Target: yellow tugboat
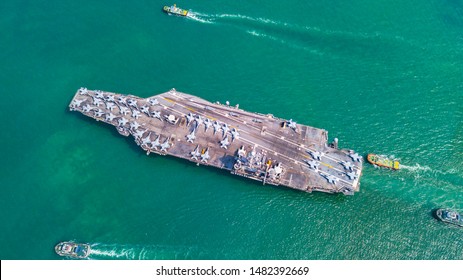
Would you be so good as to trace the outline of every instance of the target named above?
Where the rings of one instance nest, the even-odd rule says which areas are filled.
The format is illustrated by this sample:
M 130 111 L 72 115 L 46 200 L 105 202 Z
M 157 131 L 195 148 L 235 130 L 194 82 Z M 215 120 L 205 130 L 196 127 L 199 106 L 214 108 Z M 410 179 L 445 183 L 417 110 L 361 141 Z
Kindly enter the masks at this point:
M 163 11 L 169 14 L 172 14 L 182 16 L 187 16 L 189 11 L 176 7 L 176 4 L 175 4 L 171 6 L 165 6 L 163 7 Z
M 373 154 L 368 154 L 367 157 L 368 162 L 369 162 L 374 165 L 376 165 L 382 167 L 390 168 L 394 170 L 396 170 L 400 169 L 400 165 L 399 161 L 389 159 L 385 157 L 379 155 Z

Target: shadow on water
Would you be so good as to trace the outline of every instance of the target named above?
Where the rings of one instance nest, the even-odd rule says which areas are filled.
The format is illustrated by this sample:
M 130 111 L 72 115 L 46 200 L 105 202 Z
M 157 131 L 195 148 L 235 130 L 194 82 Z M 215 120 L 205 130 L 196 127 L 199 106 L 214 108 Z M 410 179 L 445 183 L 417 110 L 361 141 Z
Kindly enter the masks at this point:
M 199 170 L 204 170 L 213 174 L 238 182 L 240 184 L 224 184 L 228 187 L 235 188 L 264 188 L 270 191 L 281 191 L 286 193 L 291 196 L 294 195 L 298 196 L 311 197 L 316 196 L 320 198 L 327 198 L 332 201 L 335 202 L 343 201 L 350 198 L 349 196 L 339 193 L 334 194 L 315 191 L 310 193 L 280 185 L 264 184 L 260 181 L 247 178 L 242 176 L 231 174 L 229 170 L 207 165 L 200 164 L 199 167 L 196 162 L 191 162 L 191 161 L 173 156 L 162 156 L 155 154 L 154 157 L 163 157 L 167 160 L 175 163 L 185 168 L 196 168 Z M 229 155 L 224 159 L 230 162 L 234 158 Z M 218 177 L 217 183 L 219 186 L 223 184 Z M 136 148 L 141 149 L 133 142 L 130 144 Z
M 429 215 L 436 219 L 438 219 L 437 212 L 437 210 L 440 208 L 433 208 L 429 213 L 431 214 Z
M 441 0 L 441 9 L 440 14 L 442 19 L 446 24 L 454 26 L 459 28 L 460 32 L 462 32 L 463 24 L 463 1 L 459 0 Z
M 127 137 L 122 135 L 116 130 L 114 126 L 102 121 L 95 121 L 95 119 L 90 118 L 76 111 L 69 111 L 69 109 L 66 109 L 66 114 L 73 115 L 71 116 L 76 117 L 91 126 L 97 127 L 104 127 L 110 131 L 113 137 L 124 138 L 124 140 L 133 151 L 136 152 L 141 155 L 143 155 L 146 153 L 138 146 L 137 146 L 131 135 L 127 136 Z M 91 137 L 93 136 L 88 136 Z

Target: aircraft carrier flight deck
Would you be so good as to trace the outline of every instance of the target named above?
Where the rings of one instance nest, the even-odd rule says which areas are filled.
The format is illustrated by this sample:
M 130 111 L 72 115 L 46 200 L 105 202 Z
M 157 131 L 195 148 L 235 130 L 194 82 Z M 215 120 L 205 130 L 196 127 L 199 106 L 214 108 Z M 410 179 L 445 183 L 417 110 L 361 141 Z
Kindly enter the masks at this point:
M 260 181 L 264 184 L 280 185 L 307 192 L 317 191 L 350 195 L 359 190 L 359 181 L 362 170 L 362 157 L 352 150 L 338 149 L 338 140 L 328 143 L 328 134 L 325 130 L 299 124 L 291 120 L 280 119 L 270 114 L 251 113 L 227 104 L 212 103 L 192 95 L 179 92 L 174 89 L 167 92 L 147 98 L 79 88 L 69 105 L 70 111 L 78 111 L 87 116 L 114 126 L 121 135 L 127 136 L 132 135 L 135 141 L 147 154 L 169 155 L 186 159 L 198 165 L 208 165 L 227 170 L 234 174 Z

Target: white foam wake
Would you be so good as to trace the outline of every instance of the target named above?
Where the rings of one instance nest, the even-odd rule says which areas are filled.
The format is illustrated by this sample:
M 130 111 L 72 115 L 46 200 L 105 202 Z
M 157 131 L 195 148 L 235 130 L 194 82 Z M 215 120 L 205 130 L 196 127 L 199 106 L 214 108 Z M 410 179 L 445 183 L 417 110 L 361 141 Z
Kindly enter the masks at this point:
M 283 25 L 288 26 L 289 24 L 280 22 L 265 18 L 256 18 L 249 16 L 237 14 L 219 14 L 214 17 L 221 18 L 241 19 L 255 22 L 259 22 L 264 24 Z
M 278 41 L 278 38 L 274 37 L 275 36 L 268 35 L 262 32 L 259 32 L 255 30 L 246 30 L 246 34 L 247 33 L 254 36 L 259 37 L 269 38 L 269 39 L 273 40 Z M 285 43 L 285 41 L 283 40 L 279 40 L 283 43 Z
M 199 252 L 193 247 L 152 245 L 133 245 L 111 244 L 105 244 L 98 243 L 94 244 L 91 244 L 91 248 L 89 256 L 90 259 L 115 259 L 132 260 L 155 259 L 169 259 L 186 258 L 190 253 L 196 254 Z
M 189 12 L 187 16 L 185 16 L 189 19 L 199 22 L 209 24 L 214 24 L 214 23 L 213 19 L 212 19 L 206 15 L 193 12 Z
M 324 53 L 315 49 L 311 48 L 308 46 L 302 45 L 295 42 L 288 41 L 278 37 L 267 34 L 264 32 L 260 32 L 256 30 L 246 30 L 246 34 L 247 33 L 253 36 L 269 39 L 273 41 L 278 42 L 292 48 L 300 50 L 306 51 L 314 55 L 322 56 L 325 55 Z
M 125 254 L 121 252 L 116 252 L 116 250 L 105 250 L 91 249 L 90 251 L 90 255 L 97 256 L 102 256 L 114 258 L 120 258 L 125 256 Z
M 421 166 L 420 164 L 416 164 L 413 166 L 411 166 L 403 165 L 401 163 L 400 168 L 402 169 L 409 170 L 409 171 L 417 173 L 418 172 L 428 172 L 432 171 L 432 168 L 428 166 Z
M 333 51 L 326 52 L 327 48 L 324 38 L 333 38 L 347 45 L 363 44 L 360 41 L 369 40 L 382 40 L 386 42 L 393 41 L 400 41 L 405 42 L 405 38 L 397 38 L 378 33 L 368 34 L 370 33 L 359 33 L 347 31 L 325 30 L 317 27 L 300 25 L 259 17 L 255 17 L 239 14 L 207 14 L 189 10 L 187 18 L 200 23 L 232 26 L 242 30 L 253 36 L 269 39 L 286 45 L 290 47 L 308 52 L 315 55 L 322 56 L 328 55 L 329 57 L 337 59 L 340 56 L 336 53 L 341 49 L 334 47 Z M 306 43 L 311 41 L 312 44 Z

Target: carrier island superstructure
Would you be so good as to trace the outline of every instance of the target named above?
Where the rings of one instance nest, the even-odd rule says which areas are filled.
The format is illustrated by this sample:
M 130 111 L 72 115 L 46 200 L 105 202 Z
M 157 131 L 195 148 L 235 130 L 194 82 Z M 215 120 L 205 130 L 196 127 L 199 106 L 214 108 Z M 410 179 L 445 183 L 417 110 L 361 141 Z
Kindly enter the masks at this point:
M 208 165 L 227 170 L 233 174 L 260 181 L 265 184 L 286 186 L 295 189 L 308 192 L 317 191 L 350 195 L 359 190 L 359 181 L 362 170 L 362 157 L 352 150 L 338 149 L 337 139 L 329 144 L 327 131 L 309 126 L 298 124 L 292 120 L 281 119 L 269 114 L 252 113 L 228 104 L 212 103 L 192 95 L 179 92 L 174 89 L 164 93 L 147 98 L 88 89 L 80 88 L 76 93 L 69 106 L 71 111 L 78 111 L 87 116 L 114 126 L 121 135 L 134 137 L 135 142 L 148 154 L 169 155 L 186 159 L 198 165 Z

